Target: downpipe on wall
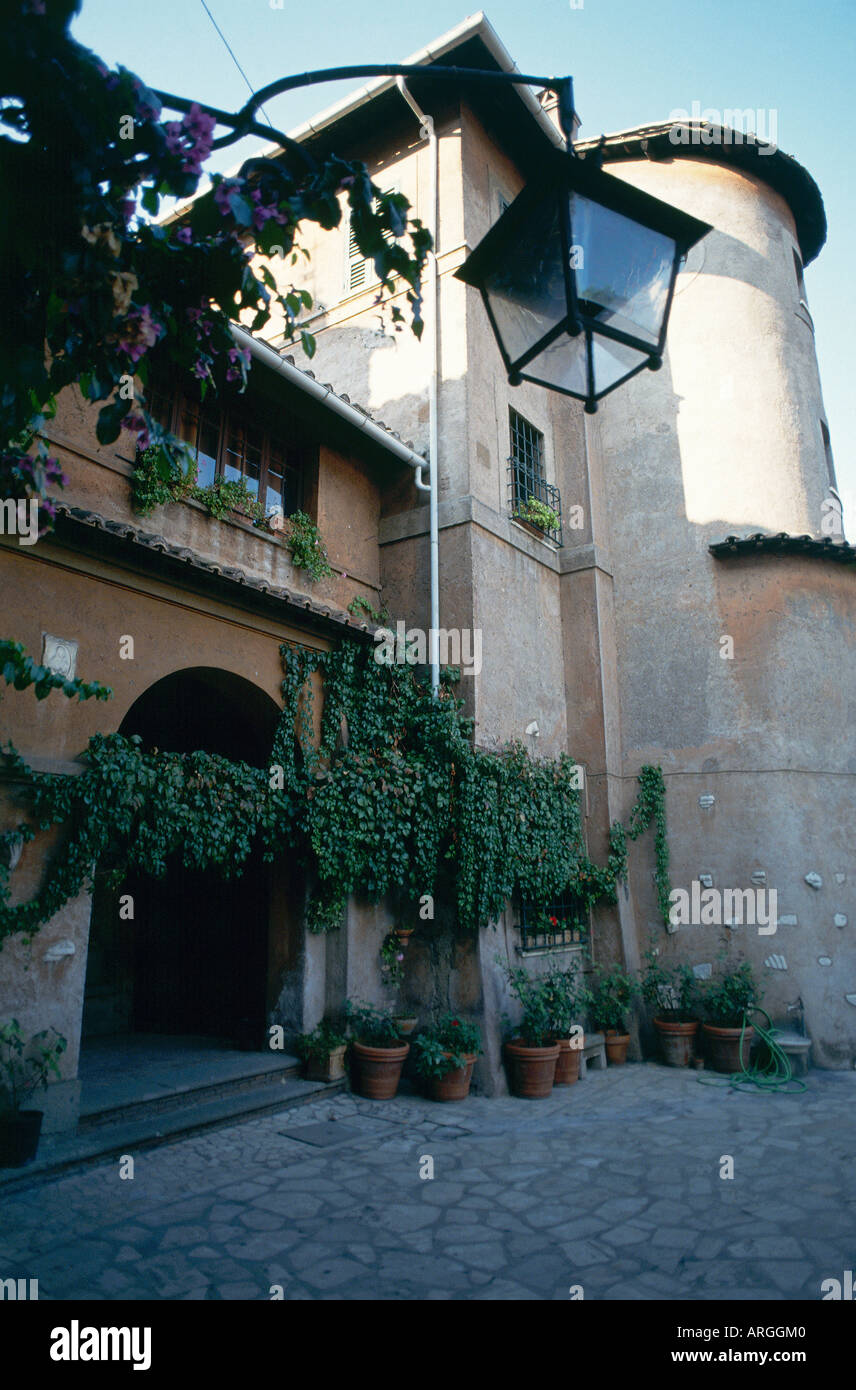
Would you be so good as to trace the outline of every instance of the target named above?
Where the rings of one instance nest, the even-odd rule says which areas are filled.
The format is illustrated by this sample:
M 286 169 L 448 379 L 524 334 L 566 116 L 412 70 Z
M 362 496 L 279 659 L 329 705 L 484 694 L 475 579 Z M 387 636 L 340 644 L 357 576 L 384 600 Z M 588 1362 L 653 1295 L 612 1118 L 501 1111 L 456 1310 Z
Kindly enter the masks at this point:
M 408 88 L 405 79 L 399 75 L 397 82 L 398 89 L 420 123 L 420 136 L 428 142 L 430 168 L 429 179 L 429 201 L 427 226 L 432 238 L 433 248 L 429 255 L 429 296 L 431 304 L 427 325 L 429 336 L 430 361 L 429 386 L 429 483 L 427 487 L 418 475 L 415 480 L 418 489 L 429 492 L 430 574 L 430 610 L 429 649 L 432 694 L 436 699 L 439 691 L 439 539 L 438 514 L 438 464 L 439 452 L 438 429 L 439 341 L 439 278 L 437 258 L 438 220 L 438 168 L 439 160 L 438 141 L 432 117 L 421 110 Z

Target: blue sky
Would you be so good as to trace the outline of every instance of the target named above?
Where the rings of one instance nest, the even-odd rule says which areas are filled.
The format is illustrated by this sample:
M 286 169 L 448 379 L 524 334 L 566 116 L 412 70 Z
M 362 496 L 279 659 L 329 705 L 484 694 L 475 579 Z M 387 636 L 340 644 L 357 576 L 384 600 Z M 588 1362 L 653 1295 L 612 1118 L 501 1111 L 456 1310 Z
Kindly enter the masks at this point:
M 829 223 L 828 244 L 806 272 L 807 291 L 816 329 L 821 376 L 848 536 L 856 538 L 856 388 L 851 378 L 855 313 L 852 227 L 856 224 L 856 173 L 851 126 L 856 58 L 856 4 L 851 0 L 650 0 L 489 0 L 484 10 L 522 71 L 573 74 L 583 138 L 663 118 L 678 108 L 748 109 L 776 113 L 778 145 L 805 165 L 822 189 Z M 383 0 L 364 7 L 344 0 L 284 0 L 280 10 L 268 0 L 206 0 L 254 88 L 304 69 L 367 62 L 399 61 L 471 14 L 466 0 L 437 0 L 424 7 Z M 151 85 L 227 109 L 238 109 L 248 89 L 199 0 L 85 0 L 72 32 L 111 64 L 123 63 Z M 317 87 L 281 97 L 267 108 L 274 124 L 288 130 L 350 90 L 348 84 Z M 227 168 L 236 161 L 231 149 L 213 167 Z

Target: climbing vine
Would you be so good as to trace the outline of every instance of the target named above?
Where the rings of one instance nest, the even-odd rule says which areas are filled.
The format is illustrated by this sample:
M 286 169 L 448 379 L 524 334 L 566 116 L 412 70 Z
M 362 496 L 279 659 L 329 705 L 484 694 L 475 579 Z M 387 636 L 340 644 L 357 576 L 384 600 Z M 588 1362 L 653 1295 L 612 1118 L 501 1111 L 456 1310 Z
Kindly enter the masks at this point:
M 4 849 L 17 833 L 27 844 L 39 830 L 63 824 L 67 836 L 48 868 L 44 884 L 31 900 L 12 906 L 8 900 L 8 853 L 0 853 L 0 939 L 19 931 L 28 937 L 92 881 L 96 866 L 108 871 L 109 881 L 116 887 L 129 872 L 140 871 L 162 878 L 172 859 L 191 869 L 215 868 L 225 878 L 239 876 L 258 838 L 267 861 L 288 844 L 294 809 L 285 791 L 271 787 L 268 771 L 206 753 L 143 752 L 139 736 L 96 735 L 90 740 L 84 769 L 79 776 L 34 773 L 11 745 L 2 754 L 11 780 L 21 782 L 32 820 L 0 836 Z
M 7 684 L 20 691 L 32 686 L 37 700 L 43 700 L 54 690 L 60 690 L 68 698 L 76 697 L 81 701 L 91 698 L 105 700 L 111 698 L 112 690 L 98 682 L 85 682 L 79 678 L 71 679 L 57 674 L 49 668 L 39 664 L 26 653 L 23 644 L 4 639 L 0 643 L 0 675 Z
M 157 506 L 190 498 L 200 502 L 212 516 L 220 520 L 230 512 L 242 514 L 257 527 L 263 527 L 268 520 L 266 508 L 249 489 L 243 478 L 230 480 L 218 478 L 205 487 L 198 486 L 196 464 L 192 458 L 185 461 L 187 465 L 186 471 L 178 461 L 171 462 L 169 476 L 163 477 L 157 448 L 150 448 L 139 454 L 132 478 L 132 497 L 135 510 L 141 515 L 148 515 Z M 295 567 L 304 569 L 313 581 L 334 574 L 319 529 L 306 513 L 298 510 L 289 516 L 276 518 L 276 529 L 282 533 Z
M 472 931 L 497 919 L 514 892 L 535 903 L 548 903 L 571 891 L 588 904 L 615 899 L 617 882 L 627 871 L 627 843 L 654 823 L 658 901 L 668 921 L 668 864 L 662 772 L 644 767 L 627 830 L 613 823 L 606 866 L 596 865 L 585 852 L 575 765 L 567 755 L 535 761 L 517 743 L 498 753 L 478 749 L 453 689 L 458 672 L 443 671 L 437 700 L 409 667 L 376 663 L 373 649 L 345 642 L 327 653 L 283 645 L 283 708 L 267 768 L 256 768 L 207 753 L 144 752 L 138 737 L 96 735 L 90 742 L 84 771 L 76 778 L 34 773 L 11 747 L 4 755 L 11 778 L 21 784 L 32 819 L 0 838 L 0 846 L 17 832 L 28 842 L 39 828 L 65 824 L 66 839 L 37 895 L 25 904 L 9 905 L 7 855 L 0 853 L 0 937 L 20 931 L 30 934 L 90 882 L 98 865 L 117 883 L 132 869 L 162 877 L 172 859 L 194 869 L 213 867 L 226 877 L 240 874 L 255 843 L 268 861 L 288 848 L 306 868 L 311 891 L 306 924 L 314 932 L 340 925 L 348 895 L 391 900 L 400 919 L 415 918 L 420 898 L 449 880 L 461 928 Z M 324 689 L 319 741 L 314 736 L 313 677 L 317 672 Z

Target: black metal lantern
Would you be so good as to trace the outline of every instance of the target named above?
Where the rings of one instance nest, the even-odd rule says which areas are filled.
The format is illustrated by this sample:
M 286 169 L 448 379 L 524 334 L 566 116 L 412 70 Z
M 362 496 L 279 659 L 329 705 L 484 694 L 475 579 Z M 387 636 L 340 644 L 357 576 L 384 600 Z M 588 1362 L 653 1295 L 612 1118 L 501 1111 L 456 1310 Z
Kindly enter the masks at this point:
M 545 175 L 523 190 L 457 272 L 457 277 L 480 290 L 512 385 L 525 379 L 584 401 L 589 414 L 597 410 L 597 401 L 647 366 L 656 370 L 661 364 L 675 280 L 683 257 L 712 228 L 700 221 L 572 154 L 555 154 Z

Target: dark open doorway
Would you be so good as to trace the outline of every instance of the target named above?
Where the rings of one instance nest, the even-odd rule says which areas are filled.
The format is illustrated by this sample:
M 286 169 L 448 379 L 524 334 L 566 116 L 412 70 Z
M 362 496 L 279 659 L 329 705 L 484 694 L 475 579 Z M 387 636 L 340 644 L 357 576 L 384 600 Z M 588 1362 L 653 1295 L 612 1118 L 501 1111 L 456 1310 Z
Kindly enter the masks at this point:
M 135 874 L 113 891 L 97 881 L 91 923 L 83 1023 L 83 1042 L 117 1035 L 152 1034 L 216 1039 L 226 1046 L 253 1049 L 264 1048 L 268 999 L 268 947 L 271 912 L 271 871 L 255 850 L 237 879 L 225 879 L 215 871 L 188 870 L 175 861 L 162 879 Z M 181 752 L 202 750 L 260 766 L 267 765 L 279 711 L 274 701 L 252 684 L 232 674 L 204 667 L 171 674 L 153 685 L 133 705 L 120 726 L 121 734 L 139 734 L 145 748 Z M 133 919 L 121 917 L 119 896 L 132 898 Z

